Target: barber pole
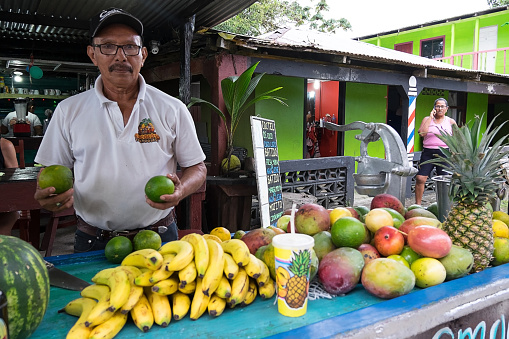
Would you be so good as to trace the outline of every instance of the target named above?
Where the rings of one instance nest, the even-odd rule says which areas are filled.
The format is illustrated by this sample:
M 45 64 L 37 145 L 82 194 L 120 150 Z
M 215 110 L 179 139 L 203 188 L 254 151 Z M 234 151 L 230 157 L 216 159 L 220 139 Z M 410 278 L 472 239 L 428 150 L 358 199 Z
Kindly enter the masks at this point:
M 408 93 L 409 101 L 408 117 L 407 122 L 408 120 L 407 131 L 407 153 L 414 153 L 415 127 L 415 120 L 416 100 L 417 96 L 416 79 L 413 75 L 409 79 L 409 89 Z

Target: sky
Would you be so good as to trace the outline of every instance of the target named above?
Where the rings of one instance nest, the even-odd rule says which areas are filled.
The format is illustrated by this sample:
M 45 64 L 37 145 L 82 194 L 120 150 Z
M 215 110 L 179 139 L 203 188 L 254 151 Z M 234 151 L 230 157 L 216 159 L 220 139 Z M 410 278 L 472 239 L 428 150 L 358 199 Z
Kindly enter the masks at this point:
M 347 19 L 350 23 L 352 27 L 352 31 L 348 31 L 345 35 L 351 38 L 358 37 L 424 23 L 457 16 L 465 14 L 469 14 L 489 9 L 486 0 L 359 0 L 355 1 L 349 0 L 326 0 L 330 8 L 328 16 L 338 19 L 343 18 Z M 309 4 L 310 0 L 297 0 L 303 5 Z M 311 4 L 316 4 L 318 0 L 314 0 Z

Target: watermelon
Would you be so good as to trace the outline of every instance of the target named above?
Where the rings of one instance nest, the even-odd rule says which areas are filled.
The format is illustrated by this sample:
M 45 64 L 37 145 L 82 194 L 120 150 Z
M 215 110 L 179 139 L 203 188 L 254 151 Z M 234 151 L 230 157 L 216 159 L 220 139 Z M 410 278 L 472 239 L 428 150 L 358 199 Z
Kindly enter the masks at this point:
M 8 310 L 9 332 L 9 338 L 13 339 L 20 338 L 27 338 L 34 332 L 41 322 L 48 306 L 50 289 L 48 273 L 45 263 L 40 254 L 32 245 L 16 237 L 0 235 L 0 288 L 5 294 L 7 298 Z

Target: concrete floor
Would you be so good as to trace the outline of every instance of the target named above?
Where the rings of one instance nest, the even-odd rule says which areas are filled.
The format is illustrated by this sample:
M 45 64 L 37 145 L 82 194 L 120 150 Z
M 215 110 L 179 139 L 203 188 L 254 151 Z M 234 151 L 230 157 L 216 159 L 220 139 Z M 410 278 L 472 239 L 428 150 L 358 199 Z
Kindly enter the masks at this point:
M 57 232 L 52 252 L 52 256 L 64 255 L 73 253 L 74 235 L 76 228 L 75 226 L 70 226 L 65 228 L 57 229 Z M 355 205 L 360 205 L 369 207 L 372 197 L 361 195 L 355 193 L 354 202 Z M 422 201 L 422 205 L 425 207 L 432 203 L 432 202 L 436 201 L 436 196 L 434 192 L 426 192 L 423 197 Z M 412 197 L 405 200 L 405 206 L 409 206 L 415 203 L 415 199 L 416 198 Z M 48 220 L 41 220 L 41 226 L 45 226 Z M 15 236 L 19 236 L 19 232 L 15 229 L 12 234 Z M 44 256 L 46 252 L 39 252 Z M 41 233 L 41 240 L 44 235 L 44 233 Z

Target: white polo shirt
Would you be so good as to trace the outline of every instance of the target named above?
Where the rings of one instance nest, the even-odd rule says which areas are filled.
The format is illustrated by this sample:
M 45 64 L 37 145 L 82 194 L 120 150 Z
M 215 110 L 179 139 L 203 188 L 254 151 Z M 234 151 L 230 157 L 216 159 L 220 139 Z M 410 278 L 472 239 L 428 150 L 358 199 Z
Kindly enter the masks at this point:
M 205 157 L 198 140 L 193 120 L 188 110 L 181 101 L 147 84 L 140 74 L 139 80 L 140 88 L 138 97 L 128 122 L 124 127 L 122 114 L 117 103 L 106 98 L 103 94 L 103 87 L 101 77 L 96 80 L 95 88 L 63 100 L 56 108 L 35 159 L 37 163 L 45 165 L 61 164 L 74 169 L 74 205 L 76 212 L 83 220 L 92 225 L 107 230 L 129 230 L 151 225 L 168 214 L 168 210 L 161 211 L 153 208 L 146 203 L 144 189 L 146 183 L 152 176 L 177 172 L 177 161 L 181 167 L 190 167 L 203 161 Z

